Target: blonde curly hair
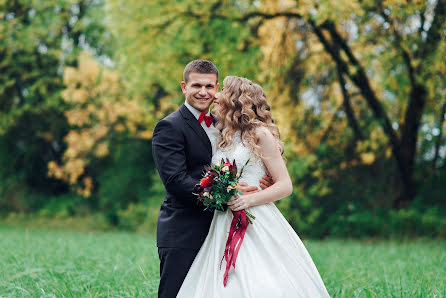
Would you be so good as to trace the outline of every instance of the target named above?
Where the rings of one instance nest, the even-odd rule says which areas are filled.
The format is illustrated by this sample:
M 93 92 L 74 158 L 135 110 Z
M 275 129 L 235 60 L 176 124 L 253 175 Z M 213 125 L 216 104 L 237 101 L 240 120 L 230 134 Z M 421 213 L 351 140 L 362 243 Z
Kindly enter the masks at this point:
M 266 127 L 272 134 L 277 141 L 277 146 L 283 156 L 284 146 L 280 138 L 279 128 L 274 124 L 274 120 L 270 111 L 270 106 L 267 101 L 266 95 L 261 86 L 245 78 L 233 76 L 227 76 L 223 82 L 223 88 L 218 99 L 219 108 L 215 112 L 219 120 L 216 128 L 222 132 L 218 144 L 219 148 L 225 148 L 232 145 L 235 132 L 240 131 L 242 140 L 247 142 L 249 147 L 255 152 L 257 156 L 262 157 L 260 146 L 258 144 L 259 140 L 256 134 L 256 128 L 261 127 Z

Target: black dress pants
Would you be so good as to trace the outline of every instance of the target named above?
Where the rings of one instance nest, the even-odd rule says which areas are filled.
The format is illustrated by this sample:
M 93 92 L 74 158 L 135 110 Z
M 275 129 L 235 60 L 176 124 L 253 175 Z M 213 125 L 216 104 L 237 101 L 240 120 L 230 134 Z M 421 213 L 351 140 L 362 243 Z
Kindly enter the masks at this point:
M 158 250 L 160 262 L 160 282 L 158 292 L 158 298 L 175 298 L 199 250 L 200 249 L 180 248 L 163 248 L 159 247 Z

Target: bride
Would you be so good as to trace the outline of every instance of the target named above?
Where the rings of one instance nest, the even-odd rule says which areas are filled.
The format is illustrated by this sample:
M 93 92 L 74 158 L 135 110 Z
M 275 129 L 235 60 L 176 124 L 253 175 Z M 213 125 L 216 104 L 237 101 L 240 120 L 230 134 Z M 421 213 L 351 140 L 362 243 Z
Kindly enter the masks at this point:
M 221 132 L 218 151 L 212 156 L 212 161 L 215 165 L 223 158 L 236 161 L 237 165 L 242 165 L 249 161 L 239 181 L 259 186 L 259 179 L 268 172 L 273 178 L 274 184 L 263 190 L 233 198 L 228 205 L 231 210 L 225 212 L 215 211 L 209 232 L 182 285 L 177 297 L 244 297 L 329 297 L 322 280 L 310 256 L 298 236 L 277 208 L 272 202 L 292 194 L 292 184 L 282 156 L 283 152 L 283 144 L 280 140 L 278 128 L 274 124 L 264 92 L 261 87 L 247 79 L 233 76 L 224 78 L 222 91 L 215 96 L 213 112 L 219 119 L 217 127 Z M 255 218 L 253 223 L 249 224 L 236 260 L 236 265 L 230 269 L 226 286 L 223 283 L 226 264 L 222 259 L 232 219 L 232 211 L 237 211 L 247 209 Z

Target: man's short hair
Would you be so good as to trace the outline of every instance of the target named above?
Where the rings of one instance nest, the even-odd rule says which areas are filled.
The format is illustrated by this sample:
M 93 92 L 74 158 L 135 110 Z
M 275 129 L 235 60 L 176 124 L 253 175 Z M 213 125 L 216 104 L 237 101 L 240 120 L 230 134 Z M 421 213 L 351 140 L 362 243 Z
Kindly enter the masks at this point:
M 183 74 L 183 81 L 187 83 L 189 78 L 189 74 L 192 72 L 200 73 L 209 74 L 215 73 L 217 77 L 216 82 L 217 84 L 218 80 L 219 74 L 217 67 L 211 62 L 207 60 L 203 60 L 199 59 L 201 60 L 194 60 L 188 63 L 185 68 Z

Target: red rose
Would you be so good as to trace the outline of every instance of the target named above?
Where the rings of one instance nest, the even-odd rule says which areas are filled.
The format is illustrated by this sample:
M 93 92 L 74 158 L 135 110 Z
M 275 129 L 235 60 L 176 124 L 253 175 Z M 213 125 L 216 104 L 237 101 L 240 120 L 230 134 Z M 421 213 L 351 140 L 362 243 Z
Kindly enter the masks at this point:
M 229 168 L 232 164 L 228 162 L 226 163 L 224 163 L 223 167 L 228 166 Z
M 204 188 L 210 184 L 211 182 L 211 178 L 209 177 L 204 177 L 206 178 L 202 178 L 200 182 L 200 187 Z

